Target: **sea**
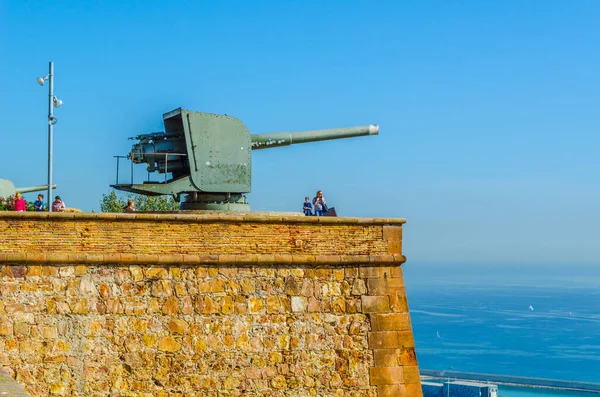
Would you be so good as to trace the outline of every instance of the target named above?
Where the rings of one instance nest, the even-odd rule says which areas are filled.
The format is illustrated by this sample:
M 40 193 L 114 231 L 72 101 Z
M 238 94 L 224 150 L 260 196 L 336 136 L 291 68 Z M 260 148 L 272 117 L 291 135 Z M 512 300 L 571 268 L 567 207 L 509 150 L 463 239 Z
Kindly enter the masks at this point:
M 408 261 L 403 267 L 419 367 L 425 369 L 459 371 L 590 382 L 600 382 L 600 265 L 588 264 L 579 265 L 567 264 L 450 264 L 412 263 Z M 499 394 L 508 397 L 541 397 L 594 396 L 600 394 L 566 392 L 524 388 L 499 388 Z

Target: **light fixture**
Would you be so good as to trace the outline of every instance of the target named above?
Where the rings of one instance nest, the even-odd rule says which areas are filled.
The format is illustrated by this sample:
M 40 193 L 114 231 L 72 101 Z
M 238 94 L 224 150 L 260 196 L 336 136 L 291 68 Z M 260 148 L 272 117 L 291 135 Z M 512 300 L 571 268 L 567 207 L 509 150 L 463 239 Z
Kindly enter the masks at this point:
M 39 77 L 38 76 L 37 81 L 42 87 L 44 85 L 44 81 L 47 80 L 48 80 L 49 76 L 50 75 L 46 75 L 46 76 L 42 78 L 43 77 Z
M 59 99 L 55 96 L 53 96 L 53 105 L 55 108 L 59 108 L 62 105 L 63 101 Z
M 48 117 L 49 125 L 55 125 L 57 122 L 57 118 L 54 116 L 52 115 Z

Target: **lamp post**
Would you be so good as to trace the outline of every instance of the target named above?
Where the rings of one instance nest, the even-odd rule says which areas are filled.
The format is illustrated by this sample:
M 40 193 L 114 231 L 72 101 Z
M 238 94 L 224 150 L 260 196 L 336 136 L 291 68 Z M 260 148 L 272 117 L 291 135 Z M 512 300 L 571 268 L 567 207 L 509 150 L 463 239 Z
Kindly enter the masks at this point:
M 53 127 L 57 120 L 53 113 L 53 107 L 57 108 L 62 105 L 62 100 L 58 99 L 54 94 L 54 63 L 49 61 L 49 73 L 44 77 L 38 77 L 37 80 L 42 87 L 44 85 L 44 81 L 48 80 L 49 93 L 48 112 L 48 211 L 52 212 L 51 198 L 52 196 L 52 177 L 53 155 Z
M 447 397 L 450 397 L 450 374 L 448 370 L 443 370 L 438 373 L 438 376 L 443 379 L 444 376 L 448 377 L 447 378 Z M 452 370 L 455 369 L 451 366 L 447 368 L 450 370 Z

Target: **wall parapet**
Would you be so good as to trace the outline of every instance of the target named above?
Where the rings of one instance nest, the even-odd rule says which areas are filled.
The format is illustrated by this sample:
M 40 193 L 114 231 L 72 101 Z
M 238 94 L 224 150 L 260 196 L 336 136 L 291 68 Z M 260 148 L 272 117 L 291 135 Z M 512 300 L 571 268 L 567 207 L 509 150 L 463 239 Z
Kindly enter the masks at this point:
M 264 213 L 260 212 L 248 214 L 216 211 L 207 213 L 200 213 L 163 212 L 159 213 L 155 212 L 149 213 L 142 212 L 132 213 L 105 213 L 35 212 L 23 212 L 1 211 L 0 219 L 43 219 L 55 221 L 76 219 L 83 220 L 95 220 L 128 221 L 132 220 L 160 222 L 170 222 L 174 221 L 199 223 L 204 222 L 236 222 L 277 223 L 285 222 L 290 223 L 345 224 L 400 225 L 407 223 L 405 218 L 368 218 L 346 217 L 309 217 L 302 215 L 283 215 L 273 212 Z
M 0 262 L 27 263 L 85 264 L 132 263 L 159 264 L 196 263 L 249 264 L 330 263 L 403 263 L 405 259 L 401 252 L 401 229 L 404 219 L 373 219 L 266 215 L 186 214 L 28 213 L 0 212 Z
M 319 265 L 369 263 L 376 264 L 393 263 L 400 264 L 406 262 L 406 256 L 393 254 L 385 255 L 293 255 L 289 254 L 275 255 L 262 254 L 246 255 L 213 255 L 209 254 L 197 255 L 190 254 L 186 255 L 168 254 L 163 255 L 147 254 L 91 254 L 85 253 L 81 254 L 43 253 L 27 253 L 18 252 L 14 253 L 0 253 L 0 263 L 58 264 L 62 265 L 69 264 L 137 264 L 141 263 L 153 265 L 193 264 L 250 265 L 267 265 L 306 264 Z

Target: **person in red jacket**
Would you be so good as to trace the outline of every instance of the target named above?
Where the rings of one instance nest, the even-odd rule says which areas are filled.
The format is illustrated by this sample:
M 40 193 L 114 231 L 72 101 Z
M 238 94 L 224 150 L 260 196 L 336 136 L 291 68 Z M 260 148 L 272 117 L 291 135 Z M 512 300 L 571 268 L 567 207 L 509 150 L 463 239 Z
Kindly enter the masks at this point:
M 16 196 L 14 203 L 14 210 L 17 211 L 26 211 L 26 203 L 24 199 L 22 197 L 20 192 L 18 192 L 17 191 Z

